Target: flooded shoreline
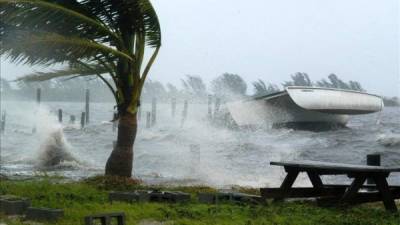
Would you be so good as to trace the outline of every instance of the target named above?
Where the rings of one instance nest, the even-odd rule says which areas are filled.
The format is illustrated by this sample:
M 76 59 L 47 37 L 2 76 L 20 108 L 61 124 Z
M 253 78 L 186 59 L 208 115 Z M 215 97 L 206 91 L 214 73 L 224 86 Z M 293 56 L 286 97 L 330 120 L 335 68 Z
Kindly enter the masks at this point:
M 300 131 L 289 129 L 271 129 L 267 127 L 256 130 L 235 130 L 212 126 L 207 119 L 207 106 L 202 104 L 189 104 L 188 119 L 182 127 L 180 117 L 183 105 L 178 103 L 176 117 L 172 119 L 169 104 L 159 104 L 157 123 L 153 128 L 144 128 L 144 113 L 151 110 L 150 104 L 142 104 L 142 117 L 139 123 L 139 130 L 134 149 L 134 175 L 148 183 L 202 184 L 217 187 L 235 185 L 255 187 L 279 185 L 284 176 L 283 169 L 269 166 L 270 161 L 297 159 L 321 160 L 333 162 L 365 164 L 366 154 L 377 153 L 382 155 L 382 165 L 400 165 L 400 108 L 386 108 L 382 113 L 354 117 L 349 121 L 348 128 L 323 132 Z M 112 145 L 117 133 L 112 131 L 113 103 L 92 103 L 91 108 L 91 123 L 82 130 L 78 123 L 68 124 L 69 115 L 79 115 L 84 107 L 82 103 L 50 102 L 43 104 L 39 110 L 35 109 L 35 103 L 29 102 L 21 103 L 10 101 L 2 101 L 2 109 L 7 109 L 7 124 L 6 131 L 1 137 L 1 173 L 7 175 L 29 176 L 42 173 L 60 175 L 73 179 L 79 179 L 103 173 L 105 162 L 112 149 Z M 38 161 L 43 155 L 43 147 L 57 128 L 61 130 L 64 141 L 63 146 L 54 145 L 52 149 L 64 148 L 70 155 L 79 160 L 67 160 L 55 166 L 42 167 L 38 166 Z M 65 118 L 62 124 L 58 124 L 56 112 L 59 107 L 65 111 Z M 396 174 L 389 179 L 391 183 L 400 184 L 400 176 Z M 305 185 L 309 182 L 303 175 L 295 185 Z M 328 182 L 347 181 L 342 177 L 336 177 Z M 32 133 L 33 126 L 37 129 L 37 133 Z

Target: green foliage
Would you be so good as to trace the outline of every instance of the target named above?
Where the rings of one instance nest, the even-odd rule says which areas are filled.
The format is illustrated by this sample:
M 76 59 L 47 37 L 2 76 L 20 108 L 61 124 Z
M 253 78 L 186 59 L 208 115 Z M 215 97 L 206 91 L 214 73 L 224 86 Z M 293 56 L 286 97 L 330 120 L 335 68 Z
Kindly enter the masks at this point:
M 302 86 L 311 87 L 313 86 L 329 88 L 334 88 L 348 90 L 361 91 L 361 92 L 365 91 L 362 87 L 360 83 L 356 81 L 350 81 L 347 83 L 342 80 L 335 74 L 330 74 L 328 77 L 328 81 L 325 79 L 323 79 L 314 83 L 312 81 L 307 73 L 304 73 L 298 72 L 293 75 L 291 75 L 291 81 L 287 81 L 283 83 L 284 88 L 285 87 L 290 86 Z
M 266 84 L 263 80 L 259 79 L 258 81 L 254 82 L 253 81 L 254 90 L 255 88 L 254 95 L 255 96 L 259 96 L 266 95 L 274 93 L 281 91 L 280 90 L 277 85 L 271 84 L 266 85 Z
M 111 179 L 116 183 L 126 183 L 127 179 L 96 177 L 83 182 L 66 183 L 60 180 L 22 181 L 11 181 L 3 180 L 0 184 L 0 194 L 11 194 L 31 198 L 33 206 L 63 208 L 66 216 L 56 224 L 61 225 L 78 225 L 83 224 L 83 217 L 90 214 L 121 211 L 125 212 L 127 216 L 127 224 L 131 225 L 138 224 L 142 221 L 158 221 L 170 224 L 203 225 L 204 224 L 217 225 L 278 225 L 283 224 L 292 225 L 345 225 L 366 225 L 387 224 L 397 225 L 400 220 L 399 214 L 387 213 L 381 204 L 373 204 L 348 209 L 334 208 L 320 208 L 311 203 L 303 202 L 271 203 L 267 205 L 253 205 L 225 203 L 214 205 L 201 204 L 196 201 L 182 204 L 142 203 L 117 203 L 109 204 L 107 197 L 107 192 L 97 185 Z M 194 194 L 201 191 L 212 192 L 216 190 L 205 187 L 158 187 L 164 190 L 168 189 L 184 191 Z M 0 215 L 0 222 L 4 222 L 9 225 L 23 225 L 22 221 L 16 218 L 10 218 Z M 140 188 L 145 189 L 150 187 L 141 186 Z M 137 185 L 132 188 L 139 188 Z M 126 190 L 135 190 L 130 188 Z M 55 223 L 46 223 L 50 225 Z
M 219 97 L 226 100 L 238 98 L 236 97 L 242 97 L 246 95 L 247 88 L 247 84 L 246 83 L 241 76 L 240 76 L 236 74 L 225 73 L 220 76 L 214 79 L 211 83 L 211 88 L 214 94 Z
M 283 84 L 283 86 L 287 87 L 288 86 L 313 86 L 311 79 L 310 79 L 308 74 L 306 73 L 305 73 L 298 72 L 293 75 L 291 75 L 292 81 L 288 81 Z
M 128 112 L 135 113 L 137 109 L 137 105 L 144 83 L 161 45 L 161 30 L 157 15 L 149 0 L 122 1 L 100 0 L 67 1 L 47 0 L 0 0 L 0 9 L 2 19 L 0 23 L 0 38 L 2 42 L 0 49 L 0 55 L 4 56 L 12 62 L 33 65 L 48 65 L 56 63 L 61 63 L 69 65 L 61 70 L 31 74 L 18 79 L 22 81 L 42 81 L 64 76 L 84 76 L 93 75 L 97 76 L 106 84 L 113 94 L 118 104 L 118 110 L 122 113 Z M 146 47 L 155 49 L 146 65 L 143 61 Z M 112 77 L 112 82 L 102 77 L 105 72 Z
M 186 75 L 186 79 L 183 79 L 181 80 L 184 88 L 184 92 L 185 92 L 193 97 L 200 97 L 204 98 L 207 96 L 206 87 L 206 86 L 201 78 L 201 77 L 198 76 Z
M 358 91 L 362 92 L 365 91 L 362 87 L 360 83 L 356 81 L 350 81 L 347 83 L 341 80 L 338 76 L 334 74 L 330 74 L 328 77 L 329 81 L 323 79 L 320 81 L 316 82 L 316 86 L 321 87 L 332 88 L 336 88 L 341 89 Z

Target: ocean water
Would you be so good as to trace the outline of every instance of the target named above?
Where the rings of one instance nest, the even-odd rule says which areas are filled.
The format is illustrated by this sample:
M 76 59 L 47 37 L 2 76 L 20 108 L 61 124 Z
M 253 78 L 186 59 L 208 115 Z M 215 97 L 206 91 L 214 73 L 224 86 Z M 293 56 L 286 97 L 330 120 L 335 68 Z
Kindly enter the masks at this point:
M 289 129 L 272 129 L 268 127 L 257 130 L 235 130 L 214 126 L 207 120 L 207 105 L 189 103 L 188 118 L 182 126 L 182 118 L 183 102 L 178 102 L 176 116 L 172 117 L 170 104 L 159 104 L 157 110 L 157 122 L 154 127 L 145 128 L 145 112 L 150 111 L 150 104 L 142 104 L 142 117 L 139 122 L 139 129 L 134 149 L 134 175 L 149 183 L 186 184 L 203 184 L 218 187 L 228 187 L 234 185 L 254 187 L 276 186 L 281 183 L 285 175 L 283 168 L 269 165 L 270 161 L 305 159 L 344 163 L 366 164 L 366 154 L 377 153 L 381 154 L 383 166 L 400 166 L 400 108 L 386 108 L 380 113 L 352 117 L 347 128 L 323 132 L 300 131 Z M 80 115 L 84 108 L 84 103 L 52 102 L 43 102 L 39 108 L 34 102 L 2 101 L 1 110 L 7 112 L 6 129 L 1 136 L 0 173 L 13 176 L 29 176 L 39 174 L 53 174 L 65 176 L 73 180 L 104 173 L 104 165 L 112 149 L 116 134 L 112 129 L 113 103 L 92 103 L 90 107 L 90 123 L 82 130 L 79 125 Z M 349 182 L 348 178 L 341 176 L 327 176 L 322 179 L 326 182 Z M 63 157 L 67 155 L 67 160 L 59 164 L 50 161 L 56 156 L 53 150 Z M 306 176 L 301 175 L 294 185 L 310 185 Z M 64 109 L 63 123 L 57 123 L 57 109 Z M 390 178 L 391 184 L 400 184 L 400 174 L 393 174 Z M 71 115 L 77 116 L 75 124 L 68 123 Z

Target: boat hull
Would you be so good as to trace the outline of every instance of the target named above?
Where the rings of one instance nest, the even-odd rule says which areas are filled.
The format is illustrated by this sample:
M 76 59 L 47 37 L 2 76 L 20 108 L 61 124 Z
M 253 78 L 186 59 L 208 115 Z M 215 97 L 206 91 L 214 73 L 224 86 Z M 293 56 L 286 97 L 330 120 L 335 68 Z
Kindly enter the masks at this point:
M 323 88 L 299 87 L 288 87 L 285 91 L 274 94 L 256 98 L 250 100 L 233 102 L 227 103 L 227 107 L 232 117 L 239 126 L 260 126 L 271 125 L 276 127 L 283 126 L 288 124 L 292 126 L 296 124 L 303 125 L 330 124 L 336 126 L 345 126 L 349 120 L 349 115 L 363 114 L 376 112 L 382 110 L 383 106 L 382 99 L 378 96 L 352 91 Z
M 253 101 L 227 103 L 227 107 L 232 117 L 238 125 L 244 127 L 263 126 L 267 125 L 277 127 L 289 125 L 309 123 L 320 124 L 327 123 L 344 127 L 349 120 L 349 115 L 339 114 L 322 113 L 320 112 L 307 110 L 296 105 L 287 94 L 276 99 L 268 100 L 261 99 Z

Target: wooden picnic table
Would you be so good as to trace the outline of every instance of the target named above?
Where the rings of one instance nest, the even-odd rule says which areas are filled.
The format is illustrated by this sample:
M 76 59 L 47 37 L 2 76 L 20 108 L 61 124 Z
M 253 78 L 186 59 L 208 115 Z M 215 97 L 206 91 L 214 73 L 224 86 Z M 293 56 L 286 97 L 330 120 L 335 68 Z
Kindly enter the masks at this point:
M 263 198 L 273 198 L 276 200 L 282 200 L 289 197 L 326 197 L 325 200 L 341 204 L 351 204 L 374 201 L 383 201 L 386 209 L 390 211 L 398 211 L 394 199 L 400 197 L 400 187 L 396 186 L 388 186 L 387 177 L 393 172 L 400 172 L 400 167 L 371 166 L 313 161 L 306 160 L 304 161 L 291 161 L 271 162 L 270 165 L 283 166 L 287 174 L 280 188 L 264 188 L 260 189 Z M 345 175 L 354 179 L 350 185 L 327 185 L 323 183 L 320 177 L 322 175 Z M 306 172 L 312 184 L 313 188 L 293 188 L 292 186 L 300 172 Z M 376 187 L 378 192 L 358 192 L 363 187 Z M 372 179 L 376 185 L 364 185 L 366 179 Z

